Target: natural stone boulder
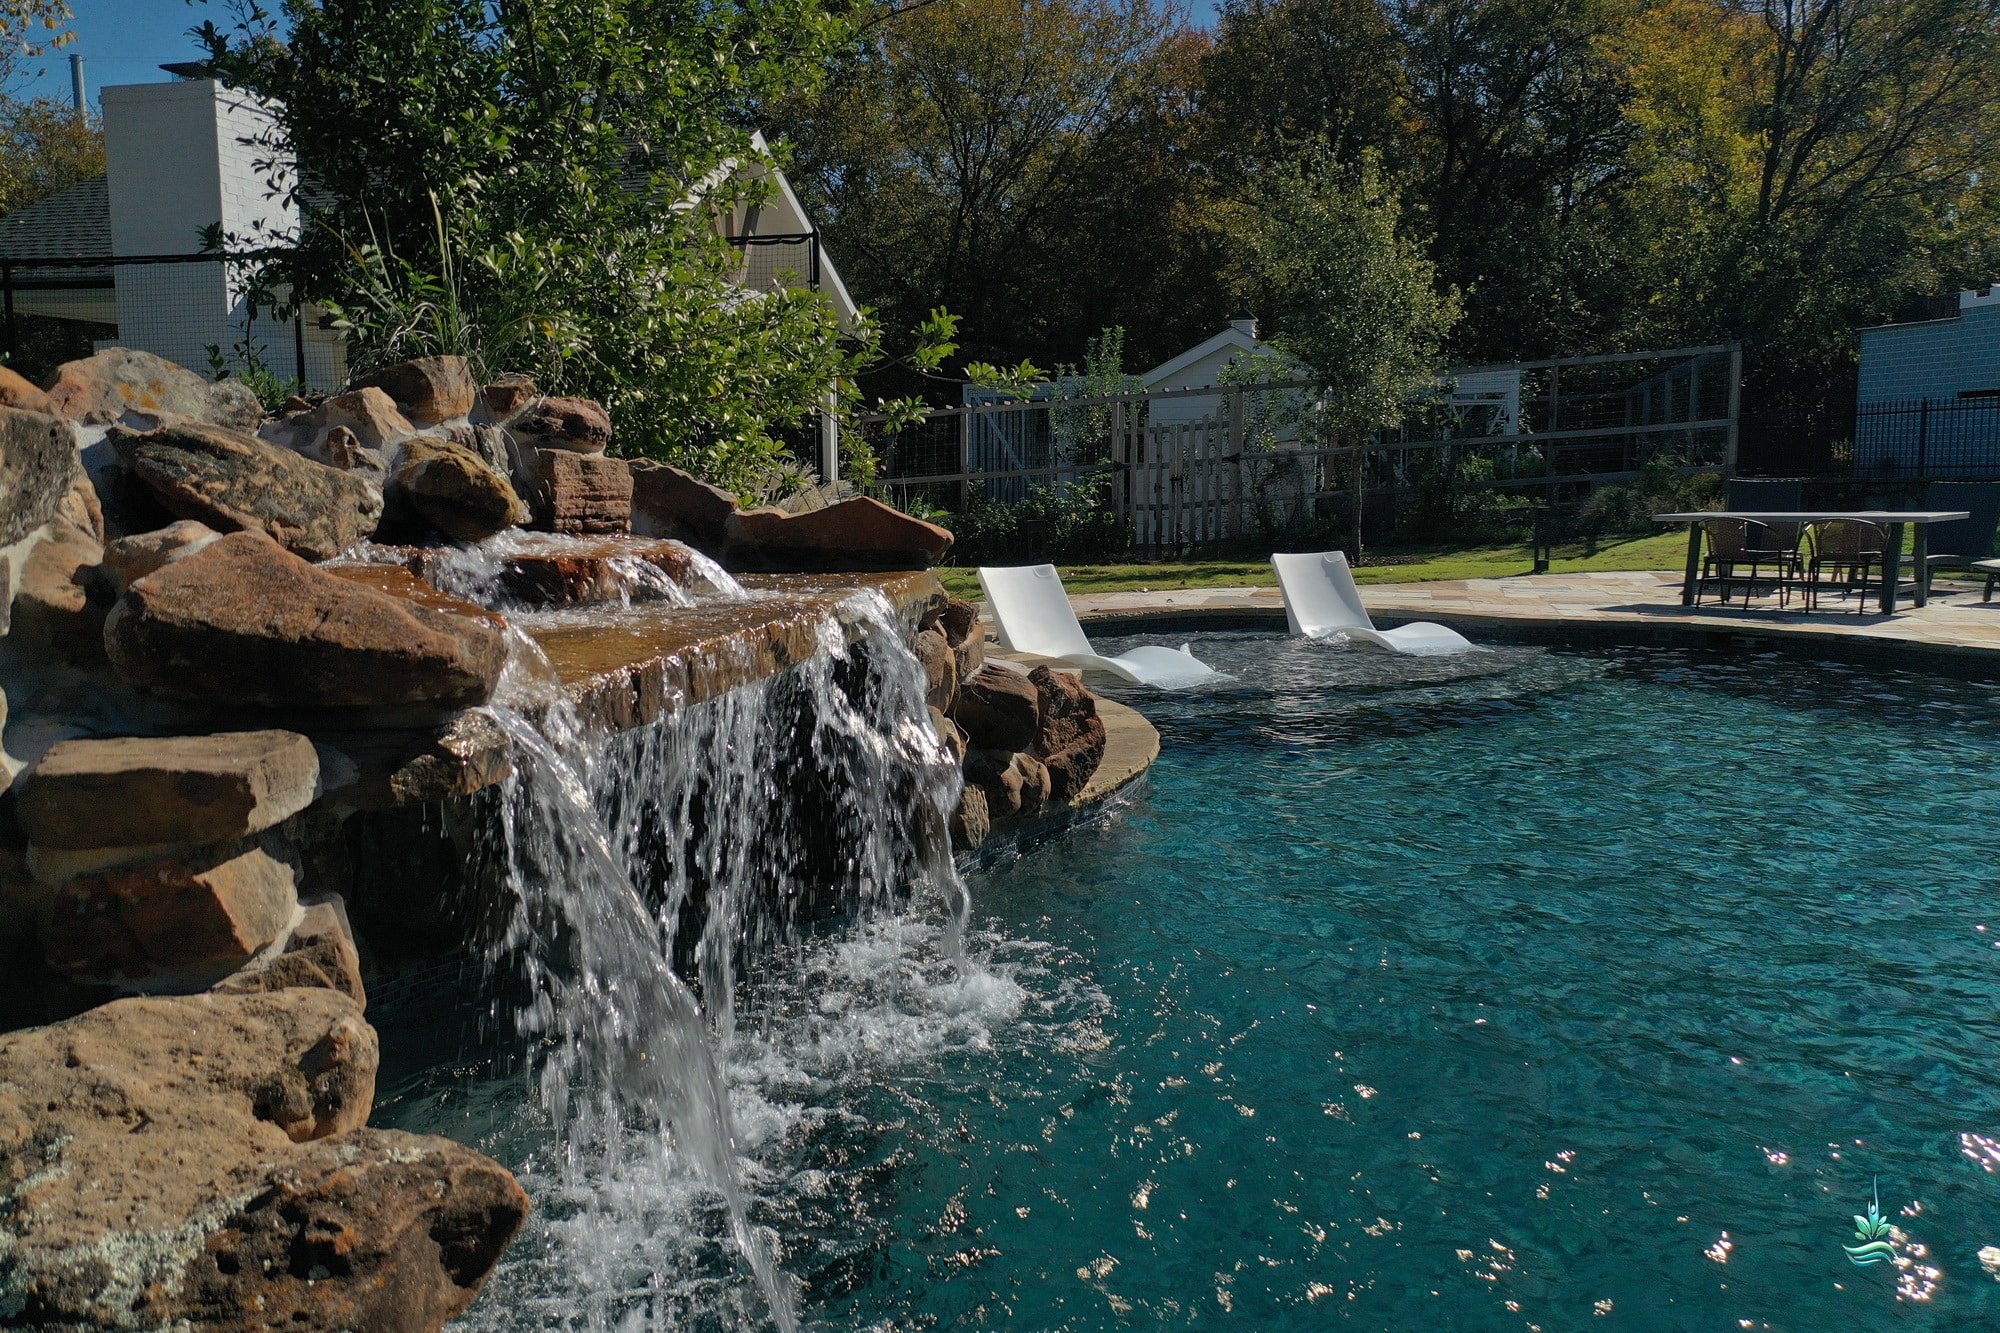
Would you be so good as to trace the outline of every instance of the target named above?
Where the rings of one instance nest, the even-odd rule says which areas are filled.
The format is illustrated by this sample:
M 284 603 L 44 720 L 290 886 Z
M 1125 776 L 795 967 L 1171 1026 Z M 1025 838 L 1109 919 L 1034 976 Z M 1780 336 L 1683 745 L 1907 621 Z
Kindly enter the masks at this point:
M 68 428 L 53 416 L 0 405 L 0 547 L 16 543 L 56 516 L 78 473 L 75 444 Z
M 605 409 L 594 401 L 575 398 L 542 398 L 509 424 L 511 432 L 536 446 L 592 454 L 603 453 L 612 439 L 612 426 Z
M 980 621 L 978 607 L 972 603 L 954 600 L 945 605 L 939 619 L 938 628 L 953 651 L 961 681 L 979 671 L 985 660 L 983 626 Z
M 680 469 L 651 460 L 632 460 L 629 465 L 633 484 L 631 507 L 632 530 L 638 534 L 680 540 L 708 552 L 720 551 L 727 538 L 728 519 L 739 509 L 733 493 L 705 482 Z
M 981 789 L 986 794 L 989 811 L 993 820 L 1019 815 L 1033 815 L 1040 811 L 1048 799 L 1050 783 L 1049 772 L 1040 760 L 1027 753 L 982 749 L 969 751 L 964 762 L 964 781 Z
M 38 846 L 75 849 L 171 842 L 211 843 L 248 836 L 278 824 L 309 805 L 318 790 L 319 760 L 311 741 L 295 732 L 268 730 L 174 737 L 139 737 L 63 740 L 49 749 L 18 792 L 18 814 L 31 842 Z
M 233 973 L 213 988 L 216 993 L 243 994 L 270 992 L 299 987 L 314 987 L 337 990 L 365 1009 L 366 997 L 358 952 L 342 901 L 337 896 L 305 905 L 281 951 Z
M 1102 760 L 1106 744 L 1106 729 L 1096 710 L 1096 700 L 1074 674 L 1040 666 L 1028 676 L 1039 693 L 1040 723 L 1031 752 L 1048 768 L 1051 797 L 1068 801 L 1082 791 Z
M 956 659 L 943 634 L 936 630 L 923 630 L 915 636 L 912 646 L 915 655 L 924 672 L 926 705 L 950 712 L 955 702 L 958 691 L 958 679 Z
M 101 545 L 68 523 L 52 523 L 29 550 L 13 593 L 10 632 L 24 645 L 75 666 L 101 665 L 104 659 L 102 631 L 107 606 L 90 598 L 90 585 L 103 556 Z
M 386 470 L 386 461 L 379 452 L 363 446 L 356 432 L 348 426 L 340 425 L 327 431 L 316 452 L 306 451 L 310 457 L 343 471 L 361 471 L 373 476 L 384 474 Z
M 961 683 L 952 717 L 964 729 L 973 748 L 1013 751 L 1030 748 L 1040 731 L 1041 695 L 1033 682 L 1024 674 L 989 664 Z
M 781 571 L 929 569 L 948 551 L 954 539 L 950 532 L 867 497 L 855 497 L 815 510 L 795 514 L 771 507 L 736 512 L 728 518 L 725 566 L 746 570 L 765 569 Z
M 316 406 L 265 425 L 259 434 L 263 439 L 342 470 L 376 471 L 383 467 L 389 450 L 416 434 L 416 426 L 398 410 L 393 399 L 379 388 L 368 387 L 329 397 Z
M 204 524 L 191 520 L 180 520 L 163 528 L 118 539 L 105 546 L 101 570 L 112 593 L 121 595 L 131 583 L 218 540 L 222 535 Z
M 129 411 L 165 413 L 244 431 L 254 431 L 265 415 L 261 404 L 250 387 L 237 380 L 210 381 L 192 371 L 153 354 L 126 348 L 114 348 L 60 366 L 44 387 L 58 414 L 82 424 L 115 424 Z
M 113 432 L 113 446 L 126 469 L 145 483 L 171 513 L 225 531 L 244 529 L 264 532 L 288 549 L 315 561 L 330 558 L 373 533 L 382 513 L 382 493 L 373 483 L 242 433 L 211 426 L 175 424 L 141 435 L 126 431 Z
M 530 520 L 530 512 L 507 479 L 466 446 L 439 438 L 418 436 L 405 444 L 403 464 L 393 483 L 398 494 L 410 507 L 445 535 L 457 541 L 474 542 Z
M 373 388 L 386 392 L 406 418 L 419 425 L 429 425 L 466 416 L 474 406 L 476 387 L 467 359 L 459 356 L 429 356 L 382 367 L 355 378 L 351 387 L 358 390 Z
M 94 487 L 87 474 L 80 467 L 70 487 L 57 507 L 56 521 L 66 523 L 99 544 L 103 544 L 107 538 L 105 516 Z
M 102 982 L 171 976 L 175 990 L 211 984 L 274 942 L 290 927 L 297 905 L 294 867 L 259 844 L 227 844 L 72 879 L 56 890 L 46 938 L 49 965 L 72 975 Z
M 962 791 L 959 802 L 949 820 L 950 837 L 955 850 L 964 851 L 977 850 L 991 835 L 991 819 L 985 794 L 979 787 L 967 785 Z
M 967 742 L 963 731 L 952 720 L 936 707 L 929 707 L 926 711 L 936 733 L 945 744 L 955 766 L 964 764 L 968 751 Z
M 534 503 L 536 527 L 576 536 L 629 532 L 633 487 L 632 475 L 626 460 L 545 448 L 536 453 L 533 464 L 536 494 Z
M 480 388 L 479 394 L 486 411 L 495 422 L 507 422 L 532 403 L 539 393 L 533 380 L 525 375 L 507 374 Z
M 481 702 L 490 694 L 506 657 L 504 635 L 490 622 L 438 611 L 317 569 L 256 533 L 233 533 L 131 585 L 109 617 L 103 634 L 113 666 L 132 683 L 159 694 L 199 700 L 315 709 L 410 704 L 456 707 Z
M 379 1058 L 376 1037 L 351 999 L 327 989 L 305 988 L 271 994 L 120 999 L 55 1025 L 0 1035 L 0 1320 L 15 1327 L 137 1329 L 180 1327 L 319 1331 L 433 1328 L 465 1307 L 526 1213 L 526 1199 L 499 1165 L 445 1140 L 361 1129 L 370 1110 Z
M 55 414 L 55 406 L 44 391 L 10 368 L 0 365 L 0 405 L 43 414 Z
M 509 1173 L 492 1159 L 444 1138 L 372 1129 L 300 1150 L 266 1173 L 238 1172 L 233 1180 L 254 1182 L 258 1188 L 202 1242 L 200 1256 L 188 1271 L 187 1319 L 197 1328 L 266 1328 L 330 1333 L 334 1330 L 366 1330 L 370 1333 L 430 1333 L 467 1309 L 528 1213 L 528 1199 Z

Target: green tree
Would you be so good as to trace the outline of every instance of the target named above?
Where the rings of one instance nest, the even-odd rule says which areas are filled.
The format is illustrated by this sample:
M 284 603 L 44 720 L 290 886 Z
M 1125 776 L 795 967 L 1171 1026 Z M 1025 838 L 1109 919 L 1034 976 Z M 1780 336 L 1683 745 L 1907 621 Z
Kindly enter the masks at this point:
M 808 290 L 749 291 L 730 281 L 740 261 L 723 236 L 760 196 L 749 112 L 761 102 L 817 79 L 826 52 L 848 29 L 818 0 L 504 0 L 286 0 L 283 44 L 273 15 L 251 8 L 228 31 L 208 24 L 203 35 L 223 76 L 275 100 L 279 127 L 266 146 L 274 187 L 296 202 L 305 225 L 285 274 L 302 299 L 335 308 L 348 319 L 354 356 L 362 363 L 437 349 L 473 353 L 493 369 L 532 370 L 549 389 L 601 398 L 617 420 L 619 449 L 668 459 L 745 490 L 781 461 L 780 431 L 804 423 L 832 393 L 852 407 L 859 373 L 876 356 L 880 337 L 871 322 L 843 334 L 829 305 Z M 304 183 L 284 164 L 304 163 Z
M 1399 424 L 1410 403 L 1434 388 L 1441 350 L 1461 313 L 1458 293 L 1438 288 L 1436 270 L 1418 241 L 1398 231 L 1402 208 L 1371 156 L 1348 166 L 1321 154 L 1277 174 L 1267 202 L 1264 225 L 1254 239 L 1261 273 L 1276 313 L 1273 345 L 1310 369 L 1324 392 L 1315 423 L 1321 437 L 1335 444 L 1358 445 L 1373 432 Z M 1354 468 L 1354 545 L 1360 551 L 1360 499 L 1363 475 L 1358 456 Z
M 1989 282 L 2000 263 L 2000 231 L 1992 227 L 2000 81 L 2000 5 L 1980 0 L 1669 0 L 1645 11 L 1620 48 L 1634 92 L 1627 114 L 1640 133 L 1634 152 L 1634 221 L 1653 241 L 1653 292 L 1639 334 L 1675 342 L 1742 338 L 1755 354 L 1748 392 L 1752 405 L 1793 415 L 1842 417 L 1852 403 L 1856 326 L 1881 321 L 1912 295 Z
M 96 118 L 48 98 L 21 100 L 0 97 L 0 214 L 8 213 L 105 172 L 105 154 L 102 127 Z
M 1107 323 L 1131 329 L 1130 353 L 1142 364 L 1170 355 L 1218 326 L 1228 311 L 1224 240 L 1210 224 L 1207 183 L 1188 152 L 1202 39 L 1177 10 L 1150 0 L 941 0 L 864 29 L 822 91 L 788 98 L 771 113 L 794 155 L 793 179 L 852 283 L 897 327 L 942 304 L 963 315 L 967 358 L 996 363 L 1073 357 Z

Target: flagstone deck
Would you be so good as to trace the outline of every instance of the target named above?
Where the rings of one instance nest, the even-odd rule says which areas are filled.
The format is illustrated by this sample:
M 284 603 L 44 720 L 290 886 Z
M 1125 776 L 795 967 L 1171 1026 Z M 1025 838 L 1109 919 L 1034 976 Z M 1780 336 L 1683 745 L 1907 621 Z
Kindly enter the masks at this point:
M 1754 609 L 1680 606 L 1680 572 L 1613 572 L 1364 586 L 1363 598 L 1381 628 L 1419 619 L 1440 622 L 1466 633 L 1527 642 L 1586 644 L 1623 643 L 1725 648 L 1781 648 L 1827 658 L 1887 661 L 1934 667 L 1954 662 L 1964 669 L 2000 671 L 2000 602 L 1980 604 L 1978 585 L 1942 582 L 1925 609 L 1902 608 L 1893 616 L 1854 613 L 1852 602 L 1831 604 L 1814 613 L 1776 609 L 1775 598 L 1763 597 Z M 1071 601 L 1092 635 L 1198 629 L 1283 629 L 1283 601 L 1276 587 L 1082 594 Z

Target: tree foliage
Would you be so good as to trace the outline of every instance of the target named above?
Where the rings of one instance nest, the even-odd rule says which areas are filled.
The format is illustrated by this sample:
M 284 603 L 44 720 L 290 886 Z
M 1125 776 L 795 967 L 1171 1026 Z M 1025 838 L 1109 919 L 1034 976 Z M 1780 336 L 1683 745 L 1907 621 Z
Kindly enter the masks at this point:
M 1152 0 L 944 0 L 863 29 L 818 95 L 792 95 L 771 108 L 770 123 L 788 139 L 796 163 L 792 177 L 851 281 L 898 324 L 940 303 L 964 315 L 967 356 L 995 363 L 1074 356 L 1105 325 L 1126 325 L 1138 357 L 1170 355 L 1186 315 L 1219 320 L 1230 298 L 1210 282 L 1221 246 L 1202 224 L 1206 191 L 1190 147 L 1201 38 L 1186 27 L 1183 15 Z
M 471 353 L 493 369 L 532 370 L 547 389 L 599 397 L 615 415 L 621 449 L 670 459 L 747 490 L 781 460 L 779 432 L 803 424 L 833 393 L 854 406 L 858 372 L 875 357 L 879 338 L 871 322 L 843 334 L 829 305 L 809 290 L 752 291 L 735 283 L 741 260 L 724 235 L 761 196 L 749 109 L 816 78 L 823 56 L 845 27 L 819 0 L 504 0 L 288 0 L 284 44 L 270 15 L 252 9 L 231 31 L 208 26 L 204 38 L 225 77 L 274 100 L 280 128 L 266 147 L 267 169 L 305 220 L 286 275 L 302 298 L 337 310 L 351 331 L 351 351 L 362 363 L 436 350 Z M 287 174 L 291 161 L 307 164 L 306 179 Z
M 1458 294 L 1438 286 L 1434 267 L 1415 240 L 1398 232 L 1399 202 L 1370 155 L 1349 166 L 1327 157 L 1312 158 L 1277 175 L 1266 198 L 1266 221 L 1256 237 L 1256 250 L 1277 314 L 1273 343 L 1308 368 L 1325 391 L 1322 428 L 1335 438 L 1352 440 L 1399 422 L 1405 406 L 1435 383 L 1441 345 L 1460 315 Z

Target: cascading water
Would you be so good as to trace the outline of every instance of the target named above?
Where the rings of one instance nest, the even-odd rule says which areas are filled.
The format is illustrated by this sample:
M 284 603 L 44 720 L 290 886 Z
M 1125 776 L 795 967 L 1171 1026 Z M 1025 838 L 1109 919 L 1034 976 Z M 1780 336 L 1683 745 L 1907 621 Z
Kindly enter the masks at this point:
M 946 820 L 958 792 L 958 770 L 925 719 L 922 675 L 880 593 L 863 594 L 822 622 L 819 653 L 777 677 L 746 686 L 646 729 L 613 737 L 587 737 L 525 634 L 490 711 L 514 740 L 515 774 L 499 793 L 480 858 L 480 877 L 514 904 L 509 927 L 490 955 L 497 970 L 522 987 L 516 1024 L 531 1046 L 543 1144 L 520 1171 L 536 1202 L 542 1243 L 503 1269 L 481 1310 L 512 1326 L 532 1307 L 539 1325 L 612 1329 L 762 1320 L 795 1329 L 794 1282 L 781 1270 L 770 1235 L 754 1226 L 732 1096 L 718 1052 L 735 1031 L 739 971 L 800 923 L 842 912 L 862 917 L 912 894 L 943 916 L 936 949 L 960 970 L 966 893 L 952 866 Z M 699 1220 L 720 1196 L 721 1224 L 753 1274 L 761 1303 L 728 1278 L 728 1264 Z
M 740 601 L 750 597 L 739 583 L 710 558 L 691 548 L 682 548 L 681 564 L 689 577 L 678 580 L 646 558 L 608 547 L 604 540 L 509 529 L 483 541 L 467 545 L 435 548 L 425 552 L 424 577 L 441 591 L 491 609 L 514 613 L 538 610 L 540 605 L 515 596 L 508 579 L 514 564 L 524 558 L 555 559 L 570 557 L 587 559 L 606 571 L 600 606 L 611 611 L 626 609 L 639 602 L 654 602 L 676 607 L 693 605 L 698 601 Z M 344 553 L 341 560 L 352 563 L 401 563 L 406 552 L 363 543 Z

